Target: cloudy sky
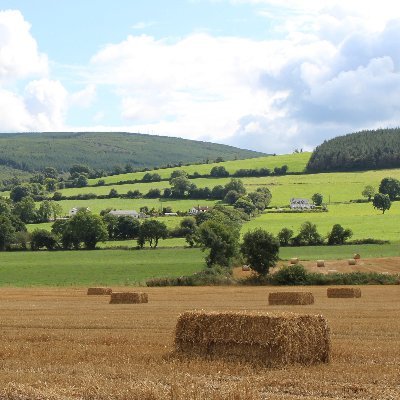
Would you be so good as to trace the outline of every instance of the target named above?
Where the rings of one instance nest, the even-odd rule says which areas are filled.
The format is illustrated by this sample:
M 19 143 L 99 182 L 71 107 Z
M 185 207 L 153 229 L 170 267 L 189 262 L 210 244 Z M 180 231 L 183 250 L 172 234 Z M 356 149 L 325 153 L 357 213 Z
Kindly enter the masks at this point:
M 69 131 L 128 131 L 212 141 L 267 152 L 286 153 L 298 148 L 311 149 L 326 139 L 361 129 L 400 126 L 400 2 L 385 0 L 161 0 L 135 1 L 131 0 L 1 0 L 0 8 L 0 132 Z

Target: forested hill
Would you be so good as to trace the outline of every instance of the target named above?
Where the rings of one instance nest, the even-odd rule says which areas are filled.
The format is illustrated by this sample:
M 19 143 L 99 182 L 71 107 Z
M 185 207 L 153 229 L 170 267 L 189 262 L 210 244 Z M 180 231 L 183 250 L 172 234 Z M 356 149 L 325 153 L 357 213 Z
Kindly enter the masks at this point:
M 363 131 L 350 134 L 332 139 L 323 143 L 315 149 L 311 156 L 306 169 L 309 172 L 351 171 L 390 168 L 396 168 L 400 167 L 400 128 L 384 129 Z
M 110 172 L 117 166 L 130 165 L 133 169 L 150 168 L 171 165 L 202 162 L 213 161 L 220 157 L 224 160 L 242 159 L 265 156 L 264 153 L 241 149 L 230 146 L 205 142 L 169 137 L 129 133 L 89 133 L 84 133 L 0 133 L 0 164 L 22 170 L 29 171 L 40 170 L 47 166 L 56 167 L 59 171 L 68 170 L 73 164 L 85 164 L 91 168 Z

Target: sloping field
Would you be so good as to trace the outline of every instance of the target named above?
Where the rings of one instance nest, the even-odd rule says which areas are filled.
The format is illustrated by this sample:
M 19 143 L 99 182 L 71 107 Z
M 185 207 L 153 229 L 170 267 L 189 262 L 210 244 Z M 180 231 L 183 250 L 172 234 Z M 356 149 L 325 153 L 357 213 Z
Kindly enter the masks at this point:
M 400 398 L 400 318 L 399 287 L 361 287 L 362 297 L 358 299 L 327 299 L 326 288 L 306 287 L 302 290 L 314 293 L 315 304 L 307 306 L 268 306 L 267 300 L 270 289 L 265 287 L 215 288 L 145 288 L 149 295 L 149 303 L 136 305 L 110 305 L 108 296 L 86 296 L 86 289 L 3 289 L 0 293 L 0 316 L 2 335 L 0 343 L 0 399 L 56 400 L 63 399 L 134 399 L 149 400 L 164 399 L 185 400 L 189 399 L 276 400 L 322 400 L 335 399 L 394 400 Z M 191 309 L 218 310 L 222 311 L 255 310 L 263 311 L 284 310 L 306 313 L 321 313 L 328 319 L 332 340 L 332 355 L 330 363 L 311 367 L 293 366 L 283 369 L 269 369 L 244 363 L 185 359 L 177 359 L 171 355 L 174 329 L 179 313 Z M 274 287 L 273 291 L 300 290 Z

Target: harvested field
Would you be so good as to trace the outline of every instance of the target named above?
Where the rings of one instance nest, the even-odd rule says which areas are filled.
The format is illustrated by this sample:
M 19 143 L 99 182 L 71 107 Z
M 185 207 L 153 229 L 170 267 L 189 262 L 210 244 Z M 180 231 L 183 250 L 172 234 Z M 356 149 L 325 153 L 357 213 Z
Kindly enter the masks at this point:
M 98 287 L 91 287 L 93 288 L 88 288 L 87 293 L 87 295 L 111 295 L 112 293 L 112 288 Z
M 314 295 L 310 292 L 284 292 L 278 291 L 280 292 L 271 292 L 268 297 L 268 301 L 270 305 L 308 305 L 314 303 Z
M 26 289 L 2 288 L 0 292 L 1 361 L 0 368 L 0 399 L 59 400 L 67 399 L 134 400 L 234 399 L 239 400 L 328 400 L 332 399 L 361 400 L 394 400 L 400 398 L 400 286 L 362 286 L 363 297 L 354 301 L 333 301 L 326 296 L 326 287 L 304 287 L 305 292 L 312 290 L 316 302 L 305 309 L 294 308 L 297 314 L 321 314 L 326 317 L 331 331 L 331 363 L 308 366 L 295 365 L 280 369 L 271 369 L 242 362 L 178 358 L 171 355 L 174 345 L 174 331 L 179 314 L 187 310 L 202 309 L 209 311 L 294 311 L 292 306 L 269 306 L 266 301 L 266 287 L 193 287 L 145 288 L 152 300 L 144 307 L 133 307 L 129 305 L 109 306 L 107 297 L 87 296 L 84 289 Z M 291 291 L 290 287 L 281 291 Z
M 180 315 L 177 322 L 175 338 L 175 347 L 178 354 L 191 357 L 195 356 L 206 357 L 213 360 L 222 359 L 252 362 L 274 367 L 292 364 L 299 364 L 308 365 L 328 362 L 330 354 L 330 333 L 326 319 L 321 315 L 303 315 L 287 312 L 262 313 L 258 312 L 216 312 L 190 311 Z

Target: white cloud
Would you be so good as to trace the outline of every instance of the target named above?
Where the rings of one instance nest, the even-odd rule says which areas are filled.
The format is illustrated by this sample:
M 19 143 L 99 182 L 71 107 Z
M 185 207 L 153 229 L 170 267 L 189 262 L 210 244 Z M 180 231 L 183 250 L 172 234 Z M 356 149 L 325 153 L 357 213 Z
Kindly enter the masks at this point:
M 33 76 L 42 76 L 47 74 L 48 70 L 48 61 L 46 55 L 38 52 L 37 44 L 30 33 L 30 25 L 24 19 L 22 15 L 19 11 L 11 10 L 0 11 L 0 82 L 7 82 L 14 79 L 27 78 Z
M 96 86 L 92 84 L 89 84 L 83 89 L 74 93 L 70 94 L 69 99 L 69 104 L 71 105 L 78 106 L 82 108 L 89 108 L 92 104 L 96 97 Z

